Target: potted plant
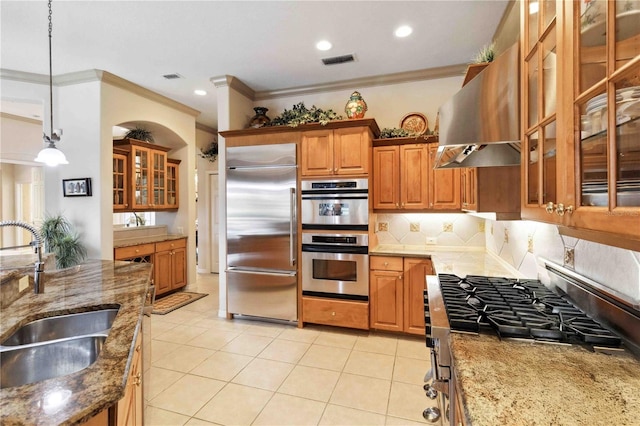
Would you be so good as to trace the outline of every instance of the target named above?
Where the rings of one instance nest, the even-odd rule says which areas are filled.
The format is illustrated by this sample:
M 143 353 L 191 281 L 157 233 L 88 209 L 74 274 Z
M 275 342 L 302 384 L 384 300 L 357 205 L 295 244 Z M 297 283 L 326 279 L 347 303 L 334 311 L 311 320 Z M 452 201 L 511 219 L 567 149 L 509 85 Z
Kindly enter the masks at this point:
M 470 81 L 493 61 L 495 57 L 495 43 L 489 43 L 491 44 L 485 45 L 481 48 L 468 66 L 463 84 L 463 86 L 467 84 Z
M 148 130 L 141 127 L 137 127 L 126 133 L 125 138 L 135 139 L 138 140 L 153 143 L 154 139 L 152 133 Z
M 218 154 L 218 141 L 214 140 L 205 148 L 200 148 L 200 152 L 201 152 L 200 156 L 203 158 L 207 159 L 211 162 L 215 162 L 217 158 Z
M 269 123 L 265 123 L 265 127 L 270 126 L 276 126 L 285 125 L 291 127 L 296 127 L 302 124 L 313 123 L 320 123 L 321 125 L 325 125 L 330 121 L 343 119 L 344 118 L 330 109 L 325 111 L 313 105 L 311 109 L 307 109 L 303 102 L 301 102 L 293 106 L 291 110 L 284 109 L 283 113 L 273 119 Z
M 87 254 L 86 248 L 80 243 L 80 239 L 78 234 L 74 232 L 71 223 L 63 215 L 59 214 L 53 216 L 47 215 L 41 226 L 40 230 L 44 243 L 44 252 L 55 254 L 56 266 L 59 269 L 68 268 L 79 264 L 86 258 Z

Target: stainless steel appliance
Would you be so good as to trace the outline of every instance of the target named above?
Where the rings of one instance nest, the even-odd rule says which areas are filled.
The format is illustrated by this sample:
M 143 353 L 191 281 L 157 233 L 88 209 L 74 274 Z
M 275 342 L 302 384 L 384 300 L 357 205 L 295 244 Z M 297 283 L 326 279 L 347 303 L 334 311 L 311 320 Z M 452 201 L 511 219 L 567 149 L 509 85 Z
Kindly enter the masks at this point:
M 368 271 L 368 234 L 325 234 L 303 233 L 302 238 L 302 285 L 303 295 L 311 296 L 368 301 L 369 288 Z
M 448 341 L 451 333 L 497 333 L 501 339 L 524 339 L 548 343 L 588 345 L 592 350 L 618 354 L 624 346 L 639 355 L 640 344 L 640 312 L 637 307 L 622 300 L 603 293 L 586 279 L 558 265 L 546 261 L 546 267 L 551 273 L 551 286 L 547 287 L 537 280 L 522 280 L 496 277 L 470 276 L 463 278 L 449 274 L 427 276 L 427 287 L 424 294 L 425 302 L 426 344 L 430 348 L 432 369 L 426 374 L 424 388 L 428 397 L 437 400 L 439 406 L 426 408 L 422 414 L 427 420 L 436 422 L 444 412 L 447 424 L 456 425 L 463 419 L 457 419 L 455 373 Z
M 368 231 L 368 179 L 342 179 L 338 180 L 304 181 L 301 184 L 301 193 L 302 229 L 360 230 Z
M 227 180 L 226 189 L 227 215 L 227 310 L 229 314 L 238 314 L 293 321 L 297 321 L 297 278 L 296 269 L 297 237 L 297 214 L 296 209 L 297 181 L 296 144 L 285 144 L 238 147 L 227 147 Z

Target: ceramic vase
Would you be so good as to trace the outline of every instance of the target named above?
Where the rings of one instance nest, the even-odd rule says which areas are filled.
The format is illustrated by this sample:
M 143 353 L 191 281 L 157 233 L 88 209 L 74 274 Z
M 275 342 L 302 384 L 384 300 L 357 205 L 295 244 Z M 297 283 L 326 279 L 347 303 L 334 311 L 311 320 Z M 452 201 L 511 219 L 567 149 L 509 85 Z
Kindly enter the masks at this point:
M 249 124 L 251 128 L 259 128 L 264 126 L 270 122 L 270 118 L 265 113 L 269 110 L 264 107 L 254 107 L 255 115 L 251 119 Z
M 358 91 L 354 91 L 351 95 L 345 107 L 346 116 L 350 119 L 359 119 L 363 118 L 367 110 L 367 105 L 361 95 Z

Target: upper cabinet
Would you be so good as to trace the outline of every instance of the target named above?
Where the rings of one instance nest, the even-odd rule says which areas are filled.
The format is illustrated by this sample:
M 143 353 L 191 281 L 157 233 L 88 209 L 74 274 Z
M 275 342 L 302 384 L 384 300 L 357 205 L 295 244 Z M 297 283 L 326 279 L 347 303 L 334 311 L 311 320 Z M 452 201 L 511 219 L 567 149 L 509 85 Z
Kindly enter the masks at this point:
M 349 127 L 344 128 L 321 130 L 314 130 L 303 132 L 301 141 L 302 165 L 301 173 L 303 177 L 324 177 L 348 175 L 368 175 L 370 166 L 369 152 L 372 136 L 368 127 Z
M 373 210 L 408 210 L 417 211 L 440 210 L 460 210 L 460 169 L 445 169 L 433 170 L 438 143 L 416 143 L 416 138 L 400 138 L 398 139 L 379 139 L 374 142 L 373 155 Z
M 175 160 L 169 163 L 167 157 L 168 148 L 133 139 L 125 139 L 118 141 L 114 141 L 114 169 L 113 174 L 114 210 L 137 211 L 173 209 L 178 209 L 177 185 L 178 167 L 179 161 Z M 122 172 L 123 162 L 127 163 Z M 121 181 L 125 182 L 123 189 Z M 126 155 L 121 154 L 126 151 Z
M 586 229 L 585 238 L 622 245 L 617 239 L 632 241 L 636 248 L 640 242 L 640 47 L 640 4 L 636 1 L 619 0 L 615 1 L 593 0 L 586 2 L 544 1 L 539 3 L 528 0 L 522 3 L 523 137 L 525 144 L 523 151 L 523 218 L 541 220 L 564 225 L 566 234 Z

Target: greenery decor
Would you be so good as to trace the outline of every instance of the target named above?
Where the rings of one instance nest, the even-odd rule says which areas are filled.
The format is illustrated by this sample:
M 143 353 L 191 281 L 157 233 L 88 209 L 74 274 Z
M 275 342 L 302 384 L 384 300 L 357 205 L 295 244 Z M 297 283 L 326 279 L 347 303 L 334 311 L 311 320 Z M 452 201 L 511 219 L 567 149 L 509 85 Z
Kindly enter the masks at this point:
M 44 241 L 45 252 L 55 254 L 56 266 L 59 269 L 67 268 L 79 264 L 86 258 L 87 254 L 86 248 L 80 242 L 79 235 L 73 231 L 71 223 L 64 216 L 60 215 L 51 216 L 47 215 L 41 226 L 40 231 Z
M 473 59 L 473 63 L 485 63 L 494 61 L 495 49 L 495 42 L 487 45 L 483 46 Z
M 283 113 L 276 117 L 271 119 L 270 123 L 265 124 L 265 126 L 278 126 L 285 125 L 291 127 L 296 127 L 301 124 L 312 123 L 320 123 L 321 125 L 325 125 L 330 121 L 343 119 L 344 118 L 330 109 L 326 111 L 316 107 L 315 105 L 310 109 L 306 108 L 303 102 L 301 102 L 293 106 L 291 110 L 284 109 Z
M 136 127 L 125 134 L 125 138 L 129 138 L 153 143 L 154 139 L 151 131 L 145 129 L 140 127 Z
M 214 140 L 205 148 L 200 148 L 201 154 L 199 155 L 203 158 L 207 159 L 211 162 L 215 162 L 217 158 L 218 154 L 218 142 Z
M 400 128 L 383 128 L 380 133 L 380 138 L 400 138 L 414 136 L 418 136 L 416 135 L 411 133 L 404 129 Z

